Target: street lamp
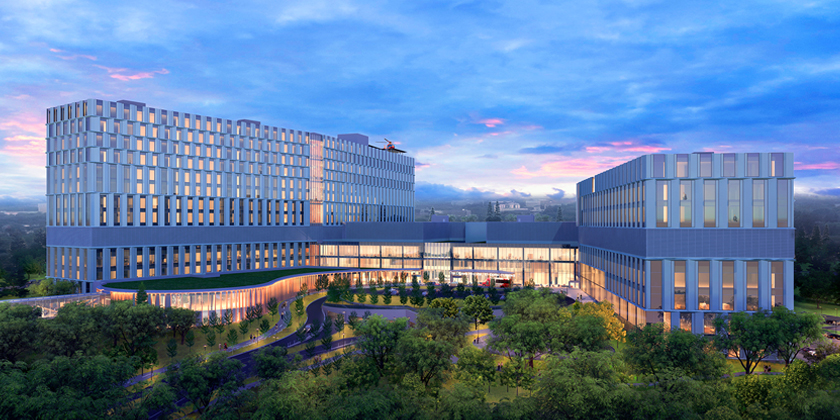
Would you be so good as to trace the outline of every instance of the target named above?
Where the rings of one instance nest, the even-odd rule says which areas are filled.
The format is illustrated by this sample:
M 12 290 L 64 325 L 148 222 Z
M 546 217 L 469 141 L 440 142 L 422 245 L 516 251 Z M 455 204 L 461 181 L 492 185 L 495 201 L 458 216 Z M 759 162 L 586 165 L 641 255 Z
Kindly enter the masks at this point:
M 346 312 L 347 311 L 342 311 L 343 320 L 346 322 L 346 317 L 344 317 Z M 342 340 L 344 337 L 344 328 L 342 328 Z M 343 326 L 347 326 L 343 323 L 342 324 Z

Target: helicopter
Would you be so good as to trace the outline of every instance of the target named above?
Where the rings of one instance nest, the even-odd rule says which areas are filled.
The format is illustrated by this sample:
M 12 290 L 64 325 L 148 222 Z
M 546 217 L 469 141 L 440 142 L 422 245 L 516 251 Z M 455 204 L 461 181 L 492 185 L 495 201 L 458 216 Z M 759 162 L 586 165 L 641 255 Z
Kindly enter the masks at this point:
M 386 138 L 384 138 L 384 141 L 378 141 L 375 143 L 387 143 L 383 148 L 382 146 L 381 150 L 383 150 L 394 153 L 407 153 L 404 151 L 396 148 L 393 143 Z M 381 148 L 379 148 L 375 146 L 370 146 L 379 149 Z

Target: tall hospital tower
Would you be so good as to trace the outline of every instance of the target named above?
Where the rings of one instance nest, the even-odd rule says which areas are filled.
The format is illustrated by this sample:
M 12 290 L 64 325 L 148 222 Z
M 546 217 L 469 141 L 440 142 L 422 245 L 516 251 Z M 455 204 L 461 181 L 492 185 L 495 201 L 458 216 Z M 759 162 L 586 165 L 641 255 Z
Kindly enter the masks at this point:
M 700 333 L 708 333 L 718 313 L 793 305 L 793 157 L 791 153 L 648 154 L 578 183 L 576 222 L 476 222 L 470 223 L 414 222 L 414 158 L 368 145 L 368 137 L 359 134 L 327 135 L 266 125 L 250 119 L 233 120 L 153 108 L 141 102 L 89 99 L 47 109 L 47 274 L 50 278 L 78 281 L 83 292 L 91 292 L 104 282 L 172 277 L 213 277 L 221 274 L 306 266 L 442 273 L 448 280 L 504 277 L 516 285 L 578 287 L 598 300 L 609 300 L 623 319 L 637 325 L 659 322 Z

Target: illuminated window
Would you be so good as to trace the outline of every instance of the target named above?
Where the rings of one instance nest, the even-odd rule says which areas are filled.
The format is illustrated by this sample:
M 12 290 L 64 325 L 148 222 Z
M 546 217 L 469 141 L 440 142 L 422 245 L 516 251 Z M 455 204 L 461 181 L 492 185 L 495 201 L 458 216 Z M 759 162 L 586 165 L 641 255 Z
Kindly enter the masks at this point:
M 740 213 L 741 205 L 740 207 L 741 187 L 741 180 L 728 180 L 728 227 L 741 227 Z
M 771 264 L 771 307 L 781 306 L 785 303 L 783 299 L 784 293 L 784 262 L 778 261 L 773 261 Z
M 651 309 L 662 309 L 662 261 L 650 261 L 651 272 L 650 276 L 651 294 Z
M 759 279 L 759 265 L 758 261 L 747 261 L 747 304 L 746 311 L 758 311 Z
M 656 181 L 657 219 L 657 227 L 668 227 L 668 213 L 669 209 L 668 202 L 669 194 L 668 181 Z
M 680 227 L 692 227 L 692 216 L 691 218 L 692 208 L 693 181 L 680 181 L 680 190 L 679 194 L 680 198 Z
M 710 261 L 698 261 L 698 309 L 703 310 L 710 310 Z
M 681 310 L 686 310 L 686 261 L 674 261 L 674 309 Z
M 735 272 L 734 261 L 722 261 L 722 309 L 725 311 L 734 311 L 735 306 L 734 303 L 735 290 L 734 285 Z
M 681 178 L 688 177 L 688 154 L 677 154 L 676 157 L 676 177 Z

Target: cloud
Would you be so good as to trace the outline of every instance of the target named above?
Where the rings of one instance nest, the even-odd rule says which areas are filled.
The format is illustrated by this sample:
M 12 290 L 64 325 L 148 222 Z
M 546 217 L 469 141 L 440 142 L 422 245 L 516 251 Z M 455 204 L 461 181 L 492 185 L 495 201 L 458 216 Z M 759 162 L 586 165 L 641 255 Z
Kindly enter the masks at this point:
M 415 161 L 415 167 L 418 171 L 429 167 L 432 166 L 428 163 L 425 163 L 417 161 Z
M 530 170 L 524 165 L 509 172 L 521 179 L 528 179 L 542 177 L 590 177 L 603 171 L 628 161 L 636 156 L 625 156 L 623 157 L 603 157 L 595 159 L 589 158 L 573 158 L 551 161 L 543 164 L 535 171 Z
M 488 154 L 490 153 L 479 156 L 477 156 L 477 158 L 482 159 L 498 159 L 498 155 L 494 154 Z
M 639 139 L 632 139 L 630 140 L 616 141 L 601 143 L 591 146 L 584 147 L 584 150 L 588 153 L 600 154 L 610 152 L 628 152 L 644 154 L 648 154 L 659 153 L 663 151 L 668 151 L 672 149 L 663 145 L 660 141 L 645 142 Z
M 553 200 L 559 200 L 563 199 L 565 195 L 565 191 L 561 189 L 557 188 L 551 188 L 556 192 L 553 194 L 548 194 L 548 198 L 552 199 Z
M 823 162 L 819 163 L 805 164 L 801 162 L 795 162 L 795 170 L 833 170 L 840 169 L 840 162 Z
M 816 190 L 813 191 L 814 194 L 832 196 L 840 197 L 840 187 L 834 187 L 836 188 L 831 188 Z
M 438 184 L 434 184 L 423 182 L 419 182 L 415 184 L 415 198 L 418 202 L 423 201 L 427 202 L 432 201 L 456 201 L 465 200 L 478 201 L 504 198 L 504 196 L 490 191 L 481 190 L 477 188 L 462 189 L 450 185 Z
M 147 72 L 138 72 L 132 71 L 133 74 L 120 74 L 122 73 L 129 72 L 129 69 L 123 68 L 114 68 L 98 65 L 93 66 L 104 69 L 109 73 L 111 78 L 117 79 L 123 81 L 136 80 L 149 78 L 153 78 L 157 74 L 169 74 L 168 70 L 164 68 L 155 71 Z
M 520 154 L 532 154 L 536 155 L 551 154 L 561 154 L 566 155 L 580 150 L 585 147 L 579 144 L 569 145 L 564 145 L 544 144 L 538 146 L 522 148 L 516 152 Z
M 524 198 L 531 197 L 531 194 L 529 193 L 518 191 L 514 189 L 512 189 L 509 193 L 515 197 L 520 197 Z
M 486 119 L 482 119 L 476 122 L 479 124 L 482 124 L 490 128 L 496 127 L 497 125 L 501 125 L 505 124 L 503 119 L 495 118 L 490 118 Z

